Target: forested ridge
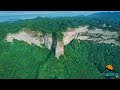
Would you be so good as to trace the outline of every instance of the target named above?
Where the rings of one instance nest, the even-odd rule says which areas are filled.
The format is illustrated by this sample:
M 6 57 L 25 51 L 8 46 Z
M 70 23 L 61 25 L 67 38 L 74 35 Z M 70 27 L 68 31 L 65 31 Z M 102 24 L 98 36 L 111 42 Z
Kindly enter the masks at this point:
M 6 79 L 10 78 L 21 79 L 31 79 L 35 78 L 44 79 L 67 79 L 72 78 L 89 79 L 93 79 L 97 78 L 99 79 L 104 78 L 100 76 L 101 71 L 109 64 L 113 65 L 114 69 L 120 73 L 120 47 L 118 46 L 112 46 L 108 44 L 97 44 L 93 42 L 89 41 L 82 41 L 78 42 L 77 40 L 73 40 L 68 46 L 65 46 L 64 51 L 65 51 L 63 56 L 60 56 L 59 61 L 54 55 L 54 53 L 46 48 L 41 48 L 37 46 L 33 45 L 31 46 L 25 42 L 14 40 L 14 43 L 7 42 L 6 43 L 5 38 L 8 33 L 15 33 L 19 31 L 23 28 L 28 28 L 34 31 L 40 31 L 46 33 L 55 33 L 56 37 L 56 39 L 61 40 L 62 40 L 63 36 L 61 32 L 66 31 L 68 27 L 69 28 L 78 28 L 79 26 L 83 26 L 88 25 L 90 30 L 91 29 L 96 28 L 100 28 L 104 30 L 107 30 L 120 32 L 120 21 L 118 20 L 114 20 L 108 17 L 100 18 L 102 17 L 93 18 L 95 17 L 80 16 L 76 16 L 72 17 L 57 17 L 53 18 L 45 17 L 39 17 L 32 19 L 24 20 L 20 20 L 13 22 L 1 22 L 0 25 L 0 78 Z M 107 27 L 103 27 L 103 24 L 107 25 L 105 26 Z M 38 73 L 36 77 L 36 75 L 37 71 Z

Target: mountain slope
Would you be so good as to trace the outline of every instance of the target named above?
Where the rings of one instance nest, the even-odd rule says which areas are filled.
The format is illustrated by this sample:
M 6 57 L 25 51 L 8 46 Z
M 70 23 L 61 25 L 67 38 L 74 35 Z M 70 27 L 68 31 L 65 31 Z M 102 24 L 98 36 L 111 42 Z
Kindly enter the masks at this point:
M 120 20 L 120 12 L 98 12 L 100 13 L 96 13 L 89 15 L 88 16 L 88 17 L 97 18 L 105 18 L 118 19 Z
M 104 78 L 100 76 L 100 73 L 105 69 L 106 65 L 111 64 L 114 68 L 114 70 L 118 71 L 120 74 L 120 47 L 118 46 L 108 44 L 100 43 L 96 43 L 92 41 L 82 41 L 79 36 L 77 37 L 77 33 L 74 33 L 79 30 L 74 30 L 80 26 L 81 27 L 87 25 L 93 25 L 96 29 L 97 27 L 95 26 L 103 27 L 104 21 L 103 22 L 103 23 L 100 22 L 96 23 L 98 19 L 94 19 L 92 18 L 90 19 L 86 17 L 85 18 L 81 17 L 81 18 L 76 17 L 58 18 L 41 18 L 37 17 L 39 18 L 28 20 L 19 21 L 12 23 L 0 23 L 0 52 L 0 78 L 14 78 L 19 79 L 17 78 L 23 79 L 21 78 L 28 79 L 38 78 L 41 79 L 72 79 L 72 78 L 79 79 L 77 78 L 84 79 L 94 79 L 99 78 L 97 79 Z M 25 42 L 21 41 L 13 40 L 14 42 L 13 43 L 5 42 L 4 38 L 8 33 L 12 33 L 12 34 L 20 31 L 23 27 L 29 28 L 34 31 L 41 32 L 45 33 L 43 34 L 48 34 L 55 33 L 52 38 L 55 38 L 52 46 L 55 51 L 56 44 L 56 40 L 59 38 L 60 40 L 65 37 L 61 35 L 61 32 L 67 32 L 66 34 L 71 33 L 69 34 L 73 34 L 70 38 L 73 36 L 73 39 L 69 41 L 71 42 L 69 44 L 64 47 L 64 55 L 61 55 L 58 60 L 51 51 L 46 48 L 41 48 L 35 45 L 31 44 L 31 46 Z M 105 27 L 105 29 L 99 30 L 98 29 L 93 31 L 89 29 L 87 33 L 85 33 L 81 34 L 83 35 L 90 36 L 90 38 L 95 38 L 92 40 L 107 39 L 118 39 L 117 37 L 117 33 L 119 29 L 119 23 L 114 23 L 114 25 L 118 25 L 116 32 L 112 32 L 107 31 L 108 27 Z M 67 31 L 67 28 L 74 28 L 74 29 L 72 33 L 72 30 Z M 105 37 L 102 37 L 101 33 L 103 33 Z M 81 40 L 75 40 L 75 38 L 80 38 L 79 39 Z M 112 27 L 111 23 L 113 23 L 114 22 L 109 22 Z M 113 30 L 114 31 L 114 28 L 109 27 Z M 108 23 L 108 19 L 104 19 L 107 21 Z M 104 20 L 100 18 L 101 21 Z M 85 31 L 85 27 L 83 30 Z M 42 46 L 46 46 L 44 45 L 42 44 Z M 65 42 L 68 41 L 67 39 Z M 95 35 L 92 34 L 95 33 Z M 107 33 L 108 35 L 105 34 Z

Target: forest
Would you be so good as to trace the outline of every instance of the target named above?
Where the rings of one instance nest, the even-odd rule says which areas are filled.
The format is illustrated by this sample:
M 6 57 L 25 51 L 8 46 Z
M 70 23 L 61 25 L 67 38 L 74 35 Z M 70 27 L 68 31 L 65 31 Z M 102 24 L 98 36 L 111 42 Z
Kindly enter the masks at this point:
M 5 38 L 8 33 L 13 33 L 17 32 L 23 28 L 24 27 L 29 28 L 34 31 L 41 31 L 45 33 L 56 33 L 57 38 L 58 40 L 62 40 L 63 36 L 61 32 L 67 30 L 67 28 L 76 28 L 80 26 L 88 25 L 90 30 L 91 29 L 96 28 L 96 27 L 105 30 L 115 31 L 120 32 L 120 20 L 116 21 L 112 19 L 107 17 L 101 18 L 102 17 L 97 18 L 82 16 L 75 16 L 73 17 L 54 17 L 56 18 L 41 17 L 33 18 L 35 19 L 20 20 L 13 22 L 1 22 L 0 25 L 0 79 L 102 79 L 104 78 L 100 76 L 100 74 L 105 67 L 109 64 L 113 65 L 114 69 L 120 73 L 120 47 L 118 46 L 113 46 L 106 44 L 97 44 L 93 42 L 89 41 L 82 41 L 78 42 L 77 40 L 73 40 L 68 46 L 65 46 L 64 51 L 64 55 L 59 58 L 59 60 L 58 61 L 56 57 L 54 57 L 54 53 L 46 48 L 41 48 L 37 46 L 33 45 L 31 46 L 25 42 L 14 40 L 14 43 L 9 42 L 5 42 Z M 106 27 L 103 27 L 103 24 L 106 24 Z

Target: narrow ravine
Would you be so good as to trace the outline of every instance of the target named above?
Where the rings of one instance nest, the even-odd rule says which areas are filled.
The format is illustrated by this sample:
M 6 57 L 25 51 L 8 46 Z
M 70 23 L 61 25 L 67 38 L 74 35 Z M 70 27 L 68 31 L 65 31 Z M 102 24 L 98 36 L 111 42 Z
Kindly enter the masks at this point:
M 42 62 L 41 61 L 39 62 L 36 70 L 36 74 L 34 79 L 38 79 L 39 75 L 39 72 L 41 68 L 40 67 L 40 66 L 45 65 L 46 61 L 47 62 L 53 53 L 55 56 L 55 52 L 57 43 L 57 38 L 56 33 L 52 33 L 52 42 L 51 49 L 48 54 L 46 59 Z
M 64 46 L 69 45 L 72 40 L 77 39 L 79 41 L 83 41 L 81 40 L 88 41 L 92 41 L 99 44 L 106 43 L 104 44 L 109 44 L 113 46 L 120 46 L 120 42 L 117 40 L 119 40 L 119 36 L 118 32 L 114 32 L 107 30 L 103 30 L 98 28 L 92 29 L 94 30 L 89 30 L 87 24 L 86 26 L 82 26 L 75 29 L 69 28 L 65 32 L 61 32 L 63 35 L 63 39 L 61 40 L 57 40 L 56 38 L 57 36 L 55 32 L 53 33 L 41 32 L 31 31 L 31 30 L 27 28 L 23 28 L 22 30 L 17 33 L 13 34 L 9 33 L 8 34 L 5 39 L 8 42 L 13 42 L 14 39 L 26 42 L 30 45 L 34 44 L 35 45 L 40 47 L 43 48 L 47 47 L 50 51 L 51 49 L 51 48 L 55 48 L 56 46 L 56 50 L 54 49 L 53 50 L 55 54 L 55 58 L 56 56 L 59 60 L 59 57 L 62 55 L 64 55 Z M 54 44 L 52 44 L 52 40 L 54 40 Z

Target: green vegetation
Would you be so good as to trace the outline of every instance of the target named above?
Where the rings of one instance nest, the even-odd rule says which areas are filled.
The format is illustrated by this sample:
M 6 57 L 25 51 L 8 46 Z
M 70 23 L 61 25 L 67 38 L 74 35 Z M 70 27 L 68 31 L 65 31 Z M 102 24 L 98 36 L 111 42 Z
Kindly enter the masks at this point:
M 21 20 L 11 23 L 0 23 L 0 78 L 4 78 L 6 79 L 11 78 L 30 79 L 35 78 L 37 72 L 39 72 L 37 78 L 50 79 L 57 78 L 61 79 L 76 78 L 84 79 L 91 78 L 89 79 L 102 78 L 100 75 L 101 71 L 104 70 L 105 66 L 109 64 L 113 65 L 114 69 L 120 73 L 120 47 L 108 45 L 106 44 L 95 44 L 94 42 L 82 41 L 78 42 L 77 40 L 73 40 L 68 46 L 65 46 L 64 52 L 64 56 L 60 56 L 59 60 L 46 48 L 41 48 L 34 45 L 30 45 L 24 42 L 15 40 L 14 41 L 13 43 L 7 42 L 4 41 L 5 37 L 8 33 L 13 33 L 17 32 L 23 28 L 24 27 L 29 28 L 32 30 L 37 31 L 41 31 L 45 33 L 55 33 L 57 38 L 57 40 L 62 40 L 63 36 L 64 35 L 60 31 L 65 31 L 68 27 L 71 28 L 75 28 L 79 26 L 89 25 L 90 27 L 88 28 L 100 27 L 98 28 L 108 29 L 112 31 L 119 31 L 120 26 L 120 22 L 112 22 L 111 20 L 103 18 L 104 19 L 93 18 L 81 17 L 77 16 L 75 17 L 71 17 L 51 18 L 44 18 L 38 17 L 34 19 L 28 20 Z M 105 23 L 110 25 L 114 27 L 103 27 L 101 26 Z M 38 67 L 39 64 L 39 69 Z
M 10 43 L 4 42 L 0 44 L 2 46 L 0 47 L 2 52 L 0 52 L 0 69 L 1 73 L 0 74 L 0 78 L 33 78 L 35 77 L 36 69 L 37 65 L 39 61 L 44 62 L 45 58 L 46 60 L 46 56 L 48 52 L 49 51 L 45 48 L 43 49 L 33 45 L 31 46 L 28 44 L 24 42 L 22 42 L 15 40 L 14 43 Z
M 0 78 L 26 78 L 30 79 L 31 78 L 35 78 L 36 71 L 38 63 L 40 63 L 39 74 L 38 78 L 50 78 L 48 79 L 57 78 L 61 79 L 68 78 L 84 78 L 82 79 L 91 78 L 101 78 L 100 76 L 100 72 L 104 69 L 106 65 L 111 64 L 113 65 L 115 70 L 119 72 L 120 72 L 120 65 L 119 67 L 120 62 L 120 58 L 118 57 L 120 53 L 120 48 L 118 47 L 113 47 L 109 45 L 102 44 L 102 45 L 92 43 L 94 42 L 82 41 L 79 44 L 76 39 L 69 45 L 65 47 L 65 53 L 63 57 L 62 55 L 58 61 L 54 56 L 51 56 L 46 62 L 47 54 L 50 52 L 45 48 L 43 49 L 33 45 L 31 47 L 29 44 L 15 40 L 14 43 L 9 43 L 5 42 L 0 44 L 1 46 L 0 61 L 0 69 L 1 73 L 0 74 Z
M 61 32 L 57 32 L 57 39 L 58 41 L 63 39 L 63 34 Z

